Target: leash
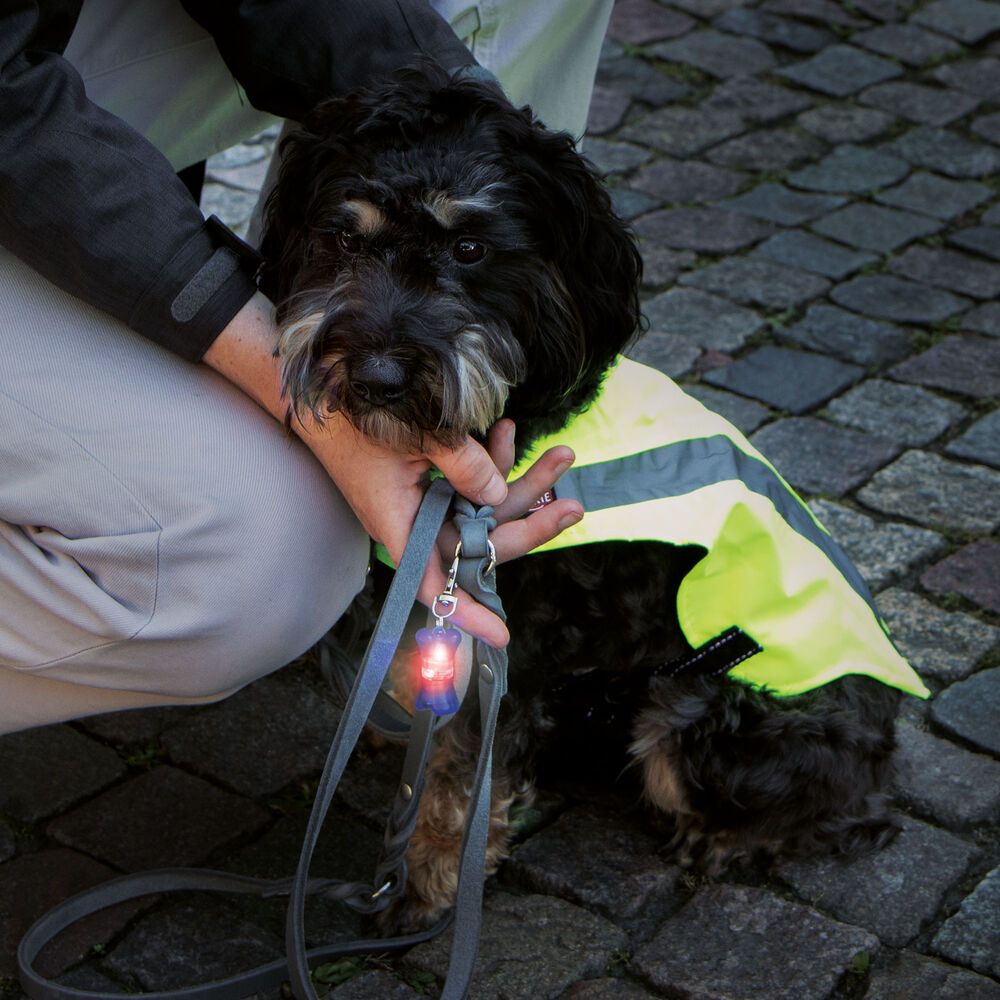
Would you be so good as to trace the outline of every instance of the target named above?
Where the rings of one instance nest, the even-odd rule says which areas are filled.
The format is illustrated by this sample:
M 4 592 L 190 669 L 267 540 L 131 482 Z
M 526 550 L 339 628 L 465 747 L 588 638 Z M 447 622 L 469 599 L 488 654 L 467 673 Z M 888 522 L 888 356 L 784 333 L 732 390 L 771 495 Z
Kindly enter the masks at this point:
M 264 898 L 287 896 L 286 957 L 237 975 L 183 989 L 140 994 L 146 1000 L 238 1000 L 290 979 L 297 1000 L 318 1000 L 308 970 L 335 956 L 408 948 L 432 938 L 454 923 L 449 969 L 440 1000 L 465 1000 L 478 952 L 491 794 L 492 748 L 500 702 L 506 692 L 507 652 L 477 641 L 475 646 L 482 743 L 463 836 L 456 903 L 452 913 L 425 931 L 396 937 L 359 940 L 306 950 L 304 909 L 307 897 L 339 900 L 359 913 L 379 913 L 406 890 L 405 853 L 416 822 L 436 719 L 431 709 L 418 710 L 412 718 L 401 776 L 385 831 L 381 855 L 371 884 L 309 877 L 309 869 L 315 847 L 342 773 L 376 701 L 417 593 L 428 558 L 454 494 L 446 480 L 438 479 L 429 486 L 351 691 L 327 757 L 304 838 L 296 872 L 290 879 L 264 880 L 204 869 L 162 869 L 122 876 L 72 896 L 41 916 L 24 935 L 16 951 L 21 985 L 31 1000 L 121 1000 L 121 994 L 79 990 L 58 984 L 36 972 L 33 963 L 43 948 L 60 932 L 82 918 L 116 904 L 148 895 L 191 890 L 248 894 Z M 495 559 L 488 534 L 497 525 L 489 507 L 476 508 L 462 497 L 455 497 L 454 522 L 461 536 L 452 581 L 504 619 L 495 587 Z M 392 722 L 395 733 L 402 728 L 397 715 Z

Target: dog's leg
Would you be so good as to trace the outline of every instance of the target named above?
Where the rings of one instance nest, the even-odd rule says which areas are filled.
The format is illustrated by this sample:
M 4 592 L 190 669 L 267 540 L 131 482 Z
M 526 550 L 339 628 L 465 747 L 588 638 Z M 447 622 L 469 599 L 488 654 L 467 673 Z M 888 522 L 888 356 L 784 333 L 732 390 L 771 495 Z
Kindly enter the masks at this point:
M 678 863 L 714 874 L 736 858 L 760 851 L 770 854 L 827 852 L 853 854 L 885 845 L 897 830 L 888 813 L 884 791 L 890 778 L 897 692 L 866 677 L 846 677 L 796 698 L 781 698 L 748 688 L 729 679 L 661 684 L 653 690 L 652 703 L 640 712 L 633 733 L 632 752 L 643 771 L 646 795 L 651 803 L 674 818 L 676 832 L 672 846 Z
M 379 922 L 383 931 L 404 932 L 421 929 L 434 923 L 454 903 L 458 884 L 460 854 L 480 744 L 477 720 L 463 708 L 455 720 L 442 730 L 441 742 L 428 766 L 425 789 L 407 855 L 408 882 L 405 895 L 383 914 Z M 511 836 L 508 810 L 515 801 L 530 801 L 534 793 L 519 769 L 498 750 L 509 743 L 511 719 L 504 720 L 502 712 L 497 735 L 491 786 L 490 816 L 484 877 L 491 875 L 508 855 Z

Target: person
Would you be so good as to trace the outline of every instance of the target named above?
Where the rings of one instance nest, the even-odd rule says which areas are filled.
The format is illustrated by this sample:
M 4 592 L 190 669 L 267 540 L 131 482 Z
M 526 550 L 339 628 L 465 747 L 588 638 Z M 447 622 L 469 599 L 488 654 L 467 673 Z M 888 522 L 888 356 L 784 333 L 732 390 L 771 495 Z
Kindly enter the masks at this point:
M 611 0 L 285 0 L 264 4 L 233 0 L 4 0 L 0 10 L 0 733 L 124 708 L 216 701 L 295 658 L 319 640 L 363 586 L 372 537 L 399 559 L 432 464 L 472 501 L 495 503 L 500 524 L 493 536 L 500 560 L 523 554 L 581 516 L 579 505 L 567 500 L 521 516 L 573 460 L 565 447 L 548 452 L 518 483 L 504 484 L 513 459 L 511 422 L 499 421 L 486 442 L 402 455 L 365 441 L 339 416 L 284 427 L 285 407 L 272 348 L 276 337 L 272 306 L 255 288 L 250 254 L 215 219 L 207 222 L 176 173 L 284 118 L 294 121 L 322 96 L 339 93 L 428 54 L 449 68 L 484 66 L 495 73 L 515 103 L 530 103 L 546 123 L 581 135 Z M 452 620 L 495 645 L 509 639 L 501 621 L 466 595 Z M 427 603 L 444 585 L 442 559 L 431 557 L 419 596 Z

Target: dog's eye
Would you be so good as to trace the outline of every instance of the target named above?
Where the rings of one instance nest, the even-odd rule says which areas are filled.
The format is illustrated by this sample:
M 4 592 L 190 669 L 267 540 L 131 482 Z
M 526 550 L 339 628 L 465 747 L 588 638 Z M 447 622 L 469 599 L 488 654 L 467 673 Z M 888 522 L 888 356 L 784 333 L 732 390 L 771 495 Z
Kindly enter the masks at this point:
M 462 238 L 455 243 L 452 250 L 453 257 L 459 264 L 473 264 L 479 262 L 486 256 L 487 250 L 486 244 L 472 238 Z
M 363 238 L 356 234 L 342 229 L 337 236 L 338 242 L 341 248 L 348 254 L 356 254 L 362 249 L 363 243 Z

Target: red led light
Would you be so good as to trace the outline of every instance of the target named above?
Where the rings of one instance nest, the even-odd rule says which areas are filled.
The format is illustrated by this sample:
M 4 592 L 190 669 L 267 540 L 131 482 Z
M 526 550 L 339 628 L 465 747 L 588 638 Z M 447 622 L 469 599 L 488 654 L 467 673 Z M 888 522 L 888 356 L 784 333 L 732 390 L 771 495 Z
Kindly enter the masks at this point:
M 455 656 L 462 639 L 461 633 L 458 629 L 436 624 L 433 628 L 421 628 L 416 633 L 416 639 L 420 652 L 420 690 L 415 703 L 416 709 L 429 709 L 437 716 L 452 714 L 460 707 L 454 686 L 455 678 Z

